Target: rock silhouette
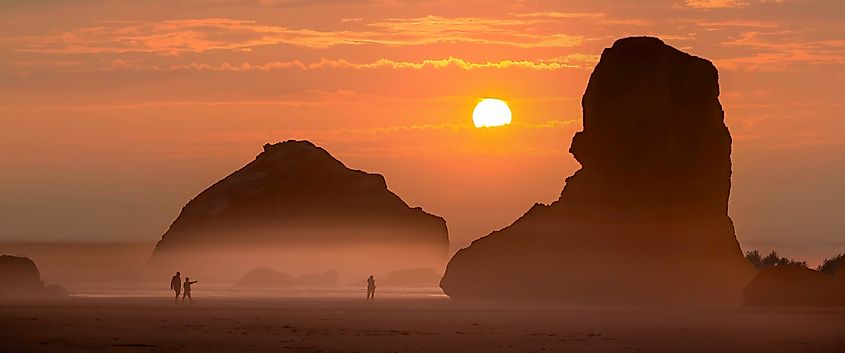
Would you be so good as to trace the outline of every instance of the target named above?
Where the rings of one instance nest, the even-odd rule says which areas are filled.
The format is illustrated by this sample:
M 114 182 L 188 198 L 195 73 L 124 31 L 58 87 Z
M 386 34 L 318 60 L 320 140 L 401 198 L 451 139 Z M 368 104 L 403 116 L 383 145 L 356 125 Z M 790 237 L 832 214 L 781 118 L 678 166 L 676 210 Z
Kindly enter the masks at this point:
M 62 287 L 54 285 L 50 286 L 45 286 L 41 279 L 39 270 L 34 262 L 28 258 L 8 255 L 2 255 L 0 258 L 0 297 L 30 297 L 61 296 L 67 294 Z
M 536 299 L 574 303 L 667 305 L 680 304 L 740 304 L 743 289 L 753 274 L 753 267 L 743 258 L 728 211 L 731 169 L 731 139 L 719 100 L 718 70 L 708 61 L 679 51 L 652 37 L 622 38 L 604 51 L 592 74 L 582 100 L 584 129 L 574 136 L 569 150 L 583 167 L 567 179 L 559 200 L 549 205 L 536 204 L 512 225 L 479 239 L 452 257 L 440 285 L 451 298 L 506 299 Z
M 233 286 L 240 287 L 266 288 L 277 287 L 288 287 L 293 286 L 294 278 L 288 274 L 270 269 L 271 268 L 261 267 L 252 270 L 247 273 L 239 280 Z
M 330 270 L 319 273 L 314 273 L 304 274 L 295 280 L 294 286 L 309 287 L 323 287 L 336 286 L 339 278 L 338 271 Z
M 337 285 L 338 279 L 338 273 L 335 271 L 326 271 L 321 273 L 309 274 L 305 274 L 297 278 L 295 278 L 285 273 L 264 267 L 260 267 L 250 271 L 234 284 L 238 287 L 265 288 L 304 287 L 325 287 Z
M 448 236 L 445 221 L 418 208 L 412 208 L 388 189 L 383 176 L 348 168 L 325 150 L 307 141 L 290 141 L 265 145 L 264 150 L 252 162 L 201 192 L 186 205 L 156 246 L 152 258 L 153 262 L 165 259 L 189 265 L 191 258 L 205 251 L 240 251 L 247 256 L 236 261 L 234 255 L 219 255 L 211 259 L 211 265 L 225 263 L 249 266 L 239 271 L 263 265 L 266 261 L 252 261 L 258 253 L 307 248 L 307 260 L 323 255 L 330 260 L 327 248 L 334 249 L 348 257 L 348 263 L 364 258 L 381 258 L 388 267 L 392 261 L 407 260 L 422 265 L 444 262 L 448 249 Z M 287 257 L 270 254 L 275 260 Z
M 843 259 L 845 259 L 845 253 L 836 255 L 830 258 L 824 259 L 822 263 L 816 268 L 818 271 L 826 273 L 832 276 L 837 276 L 841 273 L 840 270 L 845 262 Z
M 845 283 L 838 283 L 830 275 L 817 271 L 794 265 L 782 265 L 761 269 L 744 290 L 744 305 L 755 307 L 812 307 L 845 306 Z

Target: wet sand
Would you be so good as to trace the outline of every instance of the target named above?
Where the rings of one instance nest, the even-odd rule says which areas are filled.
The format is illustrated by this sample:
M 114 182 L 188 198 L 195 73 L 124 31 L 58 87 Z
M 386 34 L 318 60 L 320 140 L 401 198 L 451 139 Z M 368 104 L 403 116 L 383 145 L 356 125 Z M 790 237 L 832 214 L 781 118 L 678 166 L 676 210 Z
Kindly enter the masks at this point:
M 58 301 L 0 301 L 0 352 L 379 352 L 845 352 L 845 311 L 808 309 L 770 310 L 691 310 L 687 311 L 517 308 L 498 305 L 454 303 L 444 298 L 401 299 L 387 298 L 371 302 L 349 298 L 306 299 L 214 298 L 198 297 L 195 304 L 173 304 L 169 299 L 131 298 L 70 298 Z

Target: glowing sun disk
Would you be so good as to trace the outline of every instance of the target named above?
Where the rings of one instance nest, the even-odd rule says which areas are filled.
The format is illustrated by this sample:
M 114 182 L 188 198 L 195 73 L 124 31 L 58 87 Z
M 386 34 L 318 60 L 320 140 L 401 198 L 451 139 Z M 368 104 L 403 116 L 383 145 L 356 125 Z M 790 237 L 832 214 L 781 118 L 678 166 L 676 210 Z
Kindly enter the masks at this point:
M 512 113 L 505 101 L 498 99 L 490 98 L 486 98 L 479 101 L 473 112 L 473 122 L 476 127 L 493 127 L 507 125 L 511 123 L 512 119 Z

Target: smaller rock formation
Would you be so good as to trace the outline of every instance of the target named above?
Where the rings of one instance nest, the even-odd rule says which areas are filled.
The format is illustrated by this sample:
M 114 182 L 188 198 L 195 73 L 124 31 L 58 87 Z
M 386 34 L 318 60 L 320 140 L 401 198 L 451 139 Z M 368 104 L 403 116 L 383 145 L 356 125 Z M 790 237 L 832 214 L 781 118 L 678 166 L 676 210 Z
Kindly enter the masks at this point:
M 285 273 L 276 271 L 265 267 L 262 267 L 251 270 L 235 283 L 235 287 L 251 287 L 255 288 L 278 287 L 287 287 L 292 286 L 293 278 L 289 275 Z
M 837 269 L 835 273 L 835 279 L 841 283 L 845 284 L 845 261 L 840 261 Z
M 744 290 L 744 305 L 752 307 L 816 307 L 845 306 L 845 284 L 836 282 L 830 275 L 800 266 L 782 265 L 761 269 Z
M 298 278 L 295 278 L 285 273 L 264 267 L 260 267 L 250 271 L 234 284 L 237 287 L 250 288 L 276 288 L 299 287 L 324 287 L 335 286 L 338 281 L 338 273 L 335 271 L 326 271 L 321 273 L 309 274 L 305 274 Z
M 427 268 L 417 268 L 415 269 L 404 269 L 391 272 L 384 280 L 380 280 L 380 285 L 399 287 L 437 287 L 442 275 L 433 269 Z
M 62 287 L 55 285 L 49 286 L 45 286 L 40 277 L 40 273 L 35 263 L 28 258 L 8 255 L 4 255 L 0 257 L 0 297 L 34 297 L 57 296 L 66 295 L 66 291 Z
M 300 277 L 294 282 L 294 286 L 303 287 L 329 287 L 337 285 L 339 276 L 337 272 L 332 270 L 331 270 L 320 273 L 305 274 Z

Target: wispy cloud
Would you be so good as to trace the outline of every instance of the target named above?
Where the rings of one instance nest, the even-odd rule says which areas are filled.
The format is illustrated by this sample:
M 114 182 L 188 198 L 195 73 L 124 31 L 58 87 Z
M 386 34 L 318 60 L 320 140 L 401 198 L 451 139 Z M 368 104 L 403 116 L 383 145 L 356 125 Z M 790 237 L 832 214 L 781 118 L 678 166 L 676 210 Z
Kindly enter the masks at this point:
M 237 72 L 269 71 L 290 69 L 303 70 L 341 69 L 365 70 L 382 68 L 401 70 L 445 69 L 452 68 L 462 70 L 501 69 L 517 69 L 550 71 L 566 69 L 590 69 L 599 61 L 599 55 L 576 54 L 577 53 L 546 60 L 502 60 L 496 61 L 474 62 L 459 58 L 452 57 L 441 59 L 427 59 L 419 61 L 400 61 L 383 58 L 372 62 L 358 63 L 344 59 L 322 59 L 316 62 L 306 63 L 300 60 L 284 61 L 277 61 L 259 64 L 245 63 L 235 64 L 227 62 L 219 64 L 212 64 L 192 62 L 188 63 L 165 65 L 148 64 L 143 61 L 137 61 L 117 59 L 106 62 L 104 66 L 93 68 L 80 67 L 77 61 L 56 61 L 18 62 L 14 64 L 23 68 L 25 75 L 46 72 L 78 72 L 127 70 Z
M 512 15 L 521 18 L 528 18 L 538 20 L 573 20 L 584 19 L 589 20 L 591 24 L 610 25 L 639 26 L 647 26 L 652 24 L 653 22 L 649 20 L 641 18 L 614 18 L 605 13 L 599 12 L 533 12 L 529 13 L 517 13 Z
M 326 31 L 310 29 L 294 29 L 282 26 L 261 24 L 257 22 L 231 19 L 187 19 L 163 21 L 102 21 L 93 26 L 73 29 L 49 35 L 8 37 L 0 39 L 1 43 L 12 44 L 14 51 L 55 54 L 128 53 L 137 52 L 173 55 L 188 52 L 203 52 L 213 50 L 243 50 L 261 46 L 282 44 L 310 48 L 326 48 L 342 45 L 374 45 L 397 46 L 471 42 L 528 48 L 537 47 L 571 47 L 579 45 L 583 40 L 582 36 L 526 31 L 523 27 L 538 20 L 516 18 L 500 19 L 465 17 L 453 18 L 426 16 L 417 18 L 384 20 L 368 23 L 363 30 L 348 30 Z
M 539 47 L 572 47 L 580 45 L 583 41 L 583 37 L 557 33 L 544 33 L 525 27 L 545 21 L 533 19 L 509 18 L 486 18 L 464 17 L 451 18 L 436 16 L 424 16 L 426 17 L 390 19 L 370 23 L 369 26 L 380 29 L 384 32 L 391 33 L 393 38 L 380 42 L 384 44 L 401 44 L 405 43 L 422 44 L 428 44 L 438 42 L 470 42 L 507 45 L 526 48 Z
M 728 69 L 746 71 L 782 71 L 796 64 L 812 65 L 821 64 L 845 64 L 845 39 L 804 39 L 797 37 L 797 33 L 793 31 L 777 31 L 771 32 L 749 31 L 742 33 L 736 38 L 721 43 L 729 47 L 735 47 L 750 51 L 751 55 L 715 60 L 720 67 Z
M 319 61 L 307 64 L 300 61 L 276 62 L 255 65 L 247 63 L 236 65 L 226 63 L 219 65 L 198 64 L 194 63 L 183 65 L 175 65 L 165 68 L 152 67 L 156 70 L 187 70 L 210 71 L 267 71 L 279 69 L 295 68 L 305 70 L 312 70 L 328 68 L 340 69 L 344 68 L 360 70 L 385 68 L 396 69 L 434 69 L 455 68 L 463 70 L 492 69 L 503 69 L 512 68 L 536 70 L 557 70 L 569 68 L 589 68 L 599 60 L 596 56 L 578 54 L 550 60 L 542 61 L 520 60 L 507 60 L 480 62 L 473 62 L 453 57 L 442 59 L 428 59 L 416 62 L 406 61 L 397 61 L 389 59 L 380 59 L 376 61 L 367 63 L 357 63 L 343 59 L 323 59 Z M 137 68 L 144 68 L 142 65 Z
M 40 103 L 36 105 L 12 105 L 0 106 L 0 111 L 14 112 L 27 111 L 31 112 L 54 111 L 107 111 L 136 110 L 194 106 L 213 107 L 238 106 L 248 107 L 267 106 L 273 106 L 293 108 L 358 105 L 363 106 L 372 106 L 391 102 L 412 103 L 426 103 L 465 102 L 477 99 L 477 97 L 452 95 L 416 97 L 391 97 L 347 90 L 306 90 L 264 99 L 238 99 L 232 100 L 210 99 L 205 100 L 201 99 L 159 100 L 119 102 L 100 104 L 88 104 L 54 105 Z M 513 97 L 508 100 L 514 102 L 551 102 L 570 101 L 573 97 L 553 96 L 533 96 L 529 97 Z
M 451 57 L 444 59 L 429 59 L 418 62 L 398 61 L 386 59 L 381 59 L 375 62 L 362 64 L 353 63 L 345 60 L 325 60 L 309 65 L 308 68 L 318 68 L 327 67 L 340 68 L 369 69 L 386 67 L 396 69 L 421 69 L 432 68 L 436 69 L 453 67 L 463 70 L 492 69 L 502 69 L 513 68 L 537 70 L 558 70 L 568 68 L 585 68 L 592 67 L 598 60 L 597 56 L 572 55 L 565 57 L 544 61 L 518 60 L 507 60 L 480 62 L 471 62 L 463 59 Z
M 731 19 L 727 20 L 696 20 L 691 22 L 698 26 L 706 29 L 721 28 L 728 28 L 732 27 L 741 28 L 761 28 L 759 29 L 767 28 L 776 28 L 779 26 L 777 23 L 769 21 L 764 21 L 741 19 Z
M 688 7 L 695 9 L 718 9 L 741 8 L 753 5 L 782 3 L 787 0 L 685 0 L 684 4 Z
M 708 9 L 731 8 L 735 8 L 749 5 L 747 1 L 739 0 L 686 0 L 685 3 L 687 7 L 698 9 Z
M 578 18 L 591 18 L 589 19 L 606 18 L 606 13 L 594 12 L 593 13 L 587 12 L 555 12 L 541 12 L 521 13 L 513 14 L 517 17 L 540 18 L 557 18 L 561 19 Z

